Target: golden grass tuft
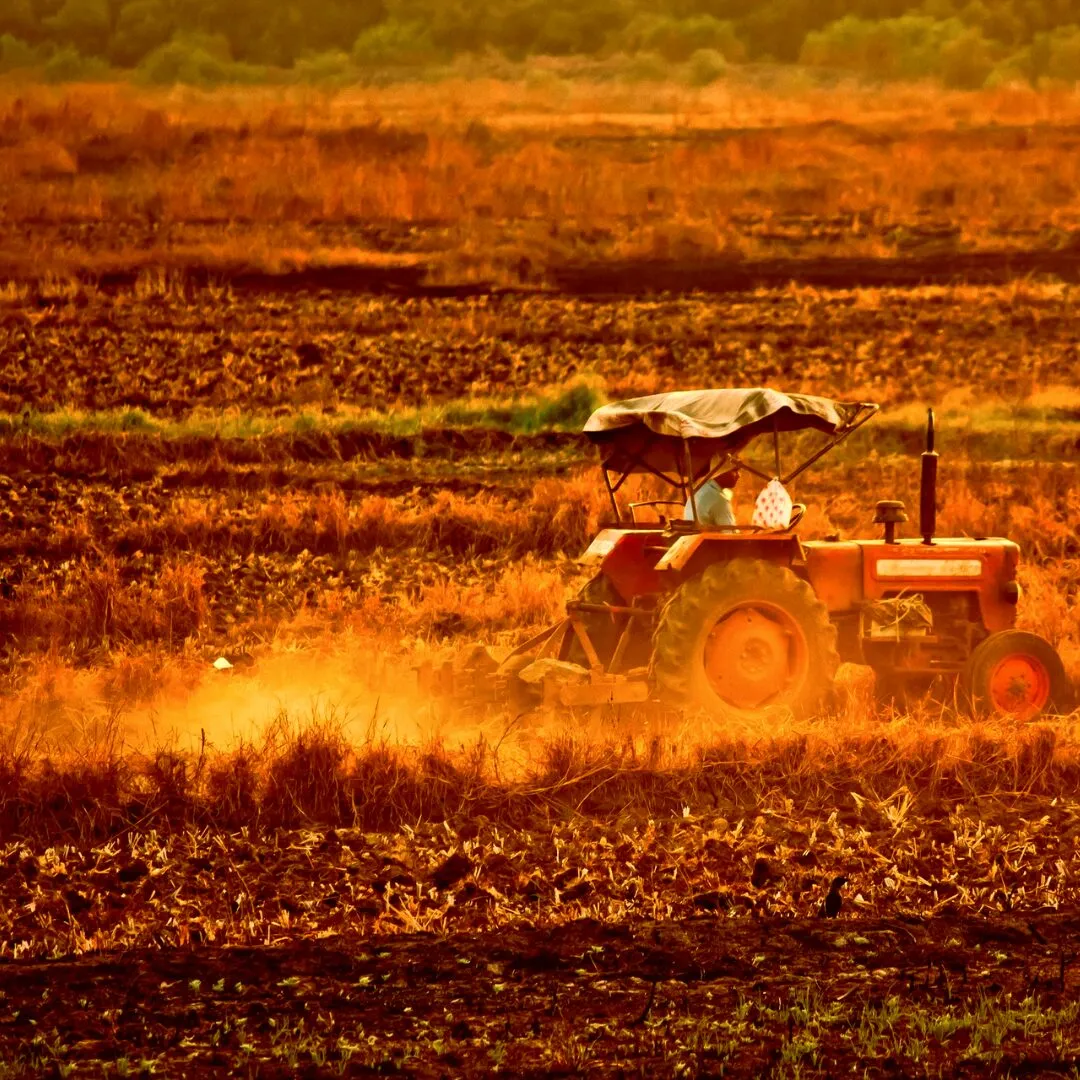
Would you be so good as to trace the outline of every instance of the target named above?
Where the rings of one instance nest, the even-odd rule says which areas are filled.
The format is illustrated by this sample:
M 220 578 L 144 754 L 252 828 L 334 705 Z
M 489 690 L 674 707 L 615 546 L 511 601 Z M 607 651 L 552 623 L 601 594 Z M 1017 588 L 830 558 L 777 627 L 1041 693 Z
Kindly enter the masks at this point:
M 41 583 L 37 588 L 5 604 L 0 611 L 0 626 L 20 649 L 63 647 L 76 652 L 165 641 L 175 648 L 199 631 L 207 615 L 203 567 L 180 556 L 168 559 L 153 582 L 126 582 L 121 562 L 113 555 L 100 555 L 92 560 L 84 556 L 77 576 L 65 583 L 57 579 Z

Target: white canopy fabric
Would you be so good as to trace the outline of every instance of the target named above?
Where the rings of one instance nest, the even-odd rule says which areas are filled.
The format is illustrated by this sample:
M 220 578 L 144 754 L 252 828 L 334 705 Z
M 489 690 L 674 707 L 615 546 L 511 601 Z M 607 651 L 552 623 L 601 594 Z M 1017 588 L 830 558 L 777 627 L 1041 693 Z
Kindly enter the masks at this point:
M 831 436 L 843 430 L 857 415 L 863 406 L 809 395 L 785 394 L 766 388 L 683 391 L 655 395 L 608 404 L 595 411 L 584 426 L 584 433 L 599 446 L 604 467 L 621 473 L 656 472 L 677 475 L 684 471 L 686 449 L 689 445 L 695 476 L 706 473 L 713 456 L 737 453 L 758 434 L 814 429 Z

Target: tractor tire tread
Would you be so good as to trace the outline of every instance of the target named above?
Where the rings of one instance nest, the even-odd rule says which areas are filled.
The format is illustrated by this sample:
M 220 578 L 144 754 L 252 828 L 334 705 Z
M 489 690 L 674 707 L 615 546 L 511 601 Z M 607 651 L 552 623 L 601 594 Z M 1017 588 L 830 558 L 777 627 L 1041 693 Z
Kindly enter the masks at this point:
M 992 663 L 998 652 L 1003 656 L 1019 648 L 1032 653 L 1042 662 L 1050 681 L 1050 697 L 1039 715 L 1066 715 L 1077 706 L 1076 693 L 1059 654 L 1051 643 L 1039 635 L 1026 631 L 1012 629 L 994 633 L 982 641 L 971 653 L 961 673 L 959 683 L 964 703 L 973 714 L 978 716 L 993 713 L 982 686 L 984 666 Z
M 791 711 L 803 712 L 817 706 L 830 690 L 840 659 L 837 649 L 837 631 L 824 604 L 806 581 L 798 577 L 790 568 L 763 560 L 745 558 L 709 565 L 700 576 L 689 579 L 673 592 L 659 613 L 653 639 L 652 679 L 660 698 L 679 704 L 700 704 L 698 689 L 699 680 L 688 657 L 706 622 L 717 608 L 730 598 L 740 603 L 758 597 L 783 607 L 800 622 L 813 653 L 808 691 Z

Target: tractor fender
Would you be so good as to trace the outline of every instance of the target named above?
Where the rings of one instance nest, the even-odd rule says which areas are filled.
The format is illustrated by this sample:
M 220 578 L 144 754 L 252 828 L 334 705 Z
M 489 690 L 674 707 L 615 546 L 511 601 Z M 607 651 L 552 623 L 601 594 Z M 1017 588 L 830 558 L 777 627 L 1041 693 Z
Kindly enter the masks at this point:
M 654 566 L 654 549 L 658 531 L 610 528 L 601 530 L 584 554 L 577 561 L 579 566 L 594 572 L 599 571 L 611 582 L 620 596 L 628 601 L 638 596 L 659 592 L 660 580 Z
M 612 552 L 627 533 L 626 530 L 610 528 L 601 530 L 591 542 L 586 550 L 576 560 L 579 566 L 593 570 L 598 569 Z
M 803 549 L 798 537 L 791 533 L 711 533 L 705 532 L 684 536 L 675 541 L 656 564 L 656 572 L 682 574 L 697 567 L 738 558 L 754 558 L 792 567 L 798 572 L 806 565 Z

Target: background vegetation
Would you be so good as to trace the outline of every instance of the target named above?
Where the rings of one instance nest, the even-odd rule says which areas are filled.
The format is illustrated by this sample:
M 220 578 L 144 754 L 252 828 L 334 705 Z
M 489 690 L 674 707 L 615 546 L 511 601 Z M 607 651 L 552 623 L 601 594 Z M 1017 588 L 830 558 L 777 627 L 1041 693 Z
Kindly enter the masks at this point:
M 1073 0 L 799 0 L 593 0 L 585 4 L 556 0 L 329 0 L 310 6 L 289 0 L 8 0 L 0 8 L 0 72 L 36 67 L 56 81 L 106 75 L 111 69 L 129 69 L 146 81 L 202 83 L 256 81 L 289 76 L 309 81 L 345 80 L 429 69 L 468 57 L 514 62 L 537 56 L 623 58 L 622 70 L 648 77 L 667 74 L 677 64 L 690 82 L 708 83 L 733 63 L 780 63 L 859 73 L 878 79 L 938 78 L 954 88 L 971 88 L 1017 81 L 1080 80 L 1080 18 Z

